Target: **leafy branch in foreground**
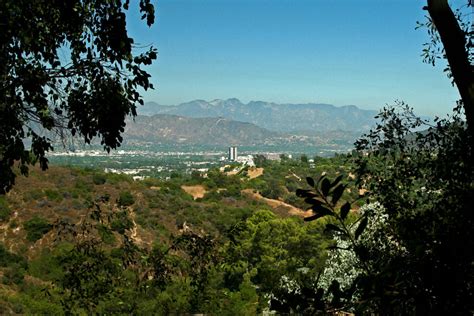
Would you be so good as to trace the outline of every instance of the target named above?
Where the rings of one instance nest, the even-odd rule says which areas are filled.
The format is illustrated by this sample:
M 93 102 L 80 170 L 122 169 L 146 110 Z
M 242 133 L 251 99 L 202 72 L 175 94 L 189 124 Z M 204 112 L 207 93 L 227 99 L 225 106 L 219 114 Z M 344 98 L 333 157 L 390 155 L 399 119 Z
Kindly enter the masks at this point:
M 52 137 L 56 134 L 62 138 L 67 132 L 80 137 L 88 144 L 97 136 L 106 151 L 120 147 L 127 115 L 136 116 L 136 105 L 144 103 L 139 91 L 153 89 L 150 75 L 143 69 L 157 58 L 157 50 L 152 47 L 140 52 L 126 30 L 126 14 L 130 1 L 83 0 L 63 1 L 43 1 L 1 0 L 0 5 L 0 23 L 2 27 L 0 34 L 0 195 L 12 189 L 16 176 L 13 166 L 18 165 L 21 174 L 28 175 L 28 165 L 38 162 L 43 170 L 48 166 L 47 152 L 53 149 Z M 154 7 L 150 0 L 139 0 L 139 11 L 149 27 L 154 23 Z
M 347 188 L 347 185 L 341 182 L 344 177 L 343 173 L 331 181 L 324 173 L 316 180 L 310 177 L 306 178 L 308 184 L 313 189 L 298 189 L 296 192 L 297 196 L 304 198 L 306 203 L 310 205 L 309 209 L 311 209 L 314 215 L 305 218 L 305 221 L 313 221 L 325 217 L 332 219 L 325 224 L 325 231 L 333 234 L 335 238 L 345 243 L 337 242 L 328 248 L 328 250 L 354 252 L 358 256 L 357 264 L 363 272 L 367 275 L 371 273 L 371 268 L 367 261 L 368 250 L 363 242 L 361 242 L 360 237 L 368 225 L 369 221 L 370 212 L 364 212 L 355 220 L 349 216 L 353 202 L 341 201 L 344 192 Z M 337 310 L 345 306 L 347 301 L 350 301 L 356 289 L 356 284 L 351 284 L 349 288 L 342 289 L 339 281 L 333 280 L 329 286 L 318 290 L 320 292 L 325 293 L 325 298 L 331 298 L 331 301 L 321 305 L 327 310 Z M 364 198 L 365 195 L 359 195 L 358 199 Z
M 296 192 L 297 196 L 304 198 L 306 203 L 312 205 L 308 208 L 315 214 L 305 218 L 305 221 L 312 221 L 327 216 L 332 217 L 337 224 L 331 223 L 326 223 L 326 231 L 342 235 L 349 240 L 354 248 L 357 248 L 357 240 L 367 225 L 368 221 L 367 214 L 362 214 L 354 223 L 349 223 L 347 219 L 351 208 L 351 203 L 347 201 L 341 205 L 340 200 L 348 185 L 341 183 L 344 175 L 340 175 L 332 181 L 323 173 L 316 182 L 312 177 L 306 177 L 307 183 L 314 189 L 298 189 Z M 360 200 L 365 195 L 359 195 Z M 352 229 L 357 225 L 355 231 Z

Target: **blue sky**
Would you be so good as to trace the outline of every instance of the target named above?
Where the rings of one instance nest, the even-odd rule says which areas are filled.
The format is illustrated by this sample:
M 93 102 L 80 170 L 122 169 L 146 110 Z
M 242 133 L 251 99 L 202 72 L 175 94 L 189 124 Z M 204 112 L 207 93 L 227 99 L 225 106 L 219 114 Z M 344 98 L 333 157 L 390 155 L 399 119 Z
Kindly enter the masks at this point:
M 278 103 L 330 103 L 338 106 L 352 104 L 367 109 L 378 109 L 397 100 L 402 100 L 410 104 L 421 115 L 443 115 L 451 111 L 458 95 L 443 71 L 443 62 L 436 67 L 422 63 L 421 53 L 423 44 L 429 40 L 425 29 L 415 30 L 416 21 L 423 21 L 425 13 L 421 8 L 426 2 L 418 0 L 228 0 L 161 0 L 156 3 L 157 17 L 152 29 L 140 22 L 136 13 L 130 15 L 128 24 L 130 35 L 140 44 L 152 44 L 158 48 L 159 58 L 149 69 L 156 90 L 144 93 L 145 101 L 153 101 L 163 104 L 176 104 L 196 99 L 212 100 L 235 97 L 245 102 L 253 100 L 271 101 Z

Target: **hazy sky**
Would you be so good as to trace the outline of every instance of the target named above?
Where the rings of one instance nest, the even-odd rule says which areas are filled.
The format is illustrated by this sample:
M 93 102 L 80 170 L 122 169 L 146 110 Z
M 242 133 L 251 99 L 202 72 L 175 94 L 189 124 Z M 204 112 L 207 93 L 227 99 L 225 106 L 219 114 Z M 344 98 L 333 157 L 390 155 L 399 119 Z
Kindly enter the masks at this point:
M 339 106 L 353 104 L 366 109 L 377 109 L 396 100 L 406 101 L 421 115 L 443 115 L 451 110 L 458 97 L 457 92 L 443 72 L 444 64 L 440 63 L 437 67 L 422 63 L 421 53 L 423 44 L 429 40 L 425 29 L 416 30 L 416 21 L 424 21 L 425 12 L 421 8 L 427 1 L 415 0 L 188 0 L 161 0 L 156 3 L 157 18 L 151 30 L 139 22 L 135 13 L 129 17 L 129 33 L 139 44 L 152 44 L 158 48 L 159 53 L 158 60 L 149 69 L 156 90 L 145 93 L 145 101 L 153 101 L 163 104 L 176 104 L 196 99 L 208 100 L 235 97 L 245 102 L 253 100 L 271 101 L 279 103 L 330 103 Z

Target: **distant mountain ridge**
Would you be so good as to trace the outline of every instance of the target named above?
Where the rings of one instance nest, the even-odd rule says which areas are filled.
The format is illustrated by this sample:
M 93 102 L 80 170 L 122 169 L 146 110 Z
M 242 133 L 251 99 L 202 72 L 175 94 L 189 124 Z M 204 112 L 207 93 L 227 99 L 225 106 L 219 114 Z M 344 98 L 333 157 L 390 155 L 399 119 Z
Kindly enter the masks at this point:
M 162 114 L 167 114 L 198 118 L 221 117 L 236 121 L 251 123 L 271 131 L 280 132 L 320 132 L 337 131 L 364 132 L 374 125 L 377 112 L 372 110 L 364 110 L 352 105 L 338 107 L 328 104 L 281 104 L 259 101 L 252 101 L 246 104 L 235 98 L 224 100 L 217 99 L 212 101 L 196 100 L 172 106 L 160 105 L 154 102 L 149 102 L 138 108 L 139 114 L 145 115 Z
M 128 119 L 124 133 L 124 138 L 126 142 L 148 142 L 158 144 L 201 144 L 224 145 L 234 144 L 235 145 L 249 145 L 262 144 L 278 136 L 278 133 L 272 132 L 250 123 L 235 121 L 220 117 L 194 118 L 165 114 L 158 114 L 151 116 L 138 115 L 134 120 Z

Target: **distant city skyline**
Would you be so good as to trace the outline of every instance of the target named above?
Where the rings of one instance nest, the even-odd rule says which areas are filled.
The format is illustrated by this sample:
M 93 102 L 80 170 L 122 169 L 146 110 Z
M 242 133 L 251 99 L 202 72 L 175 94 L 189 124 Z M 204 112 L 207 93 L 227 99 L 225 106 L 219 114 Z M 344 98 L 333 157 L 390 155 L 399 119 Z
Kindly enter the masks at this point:
M 400 0 L 342 0 L 338 1 L 242 0 L 161 0 L 156 3 L 156 22 L 150 30 L 141 22 L 135 9 L 131 11 L 128 25 L 130 34 L 139 45 L 153 44 L 159 50 L 158 60 L 148 69 L 156 89 L 142 93 L 146 102 L 152 101 L 162 104 L 173 105 L 197 99 L 207 100 L 237 98 L 245 103 L 253 100 L 281 103 L 326 103 L 338 106 L 355 105 L 363 109 L 377 110 L 398 100 L 406 101 L 420 115 L 443 115 L 450 112 L 459 95 L 443 71 L 445 64 L 441 59 L 436 67 L 422 63 L 423 44 L 429 40 L 426 29 L 415 30 L 416 22 L 426 20 L 422 8 L 426 1 Z M 463 2 L 451 1 L 456 6 Z

